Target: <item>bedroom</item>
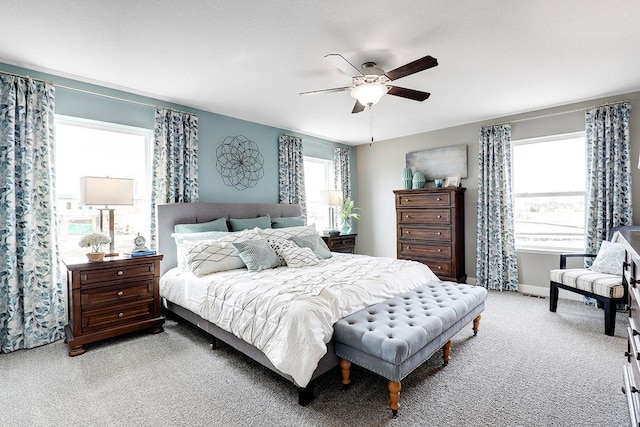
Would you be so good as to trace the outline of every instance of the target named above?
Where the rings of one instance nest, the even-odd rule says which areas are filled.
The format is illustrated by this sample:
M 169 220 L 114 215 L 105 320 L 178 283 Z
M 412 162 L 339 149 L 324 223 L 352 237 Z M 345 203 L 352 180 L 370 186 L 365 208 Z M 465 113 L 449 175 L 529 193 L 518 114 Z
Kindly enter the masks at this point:
M 615 49 L 598 50 L 598 61 L 615 63 L 616 72 L 627 73 L 637 77 L 630 81 L 619 78 L 620 86 L 615 89 L 607 89 L 596 79 L 584 83 L 585 90 L 576 95 L 560 97 L 554 102 L 524 105 L 508 98 L 499 106 L 471 112 L 475 118 L 397 137 L 384 137 L 385 117 L 384 103 L 407 109 L 415 122 L 427 122 L 446 88 L 435 79 L 449 67 L 445 60 L 454 47 L 446 39 L 452 37 L 451 30 L 437 29 L 425 32 L 417 30 L 394 41 L 399 47 L 419 36 L 418 47 L 398 55 L 397 60 L 384 65 L 390 68 L 429 53 L 439 58 L 440 66 L 420 74 L 414 87 L 432 92 L 432 98 L 416 107 L 408 101 L 385 99 L 373 109 L 373 131 L 375 143 L 368 145 L 370 130 L 368 116 L 357 117 L 357 126 L 350 126 L 349 130 L 357 133 L 358 145 L 348 145 L 353 161 L 354 198 L 365 214 L 357 224 L 357 252 L 378 256 L 395 256 L 395 214 L 392 191 L 399 188 L 405 153 L 450 145 L 468 144 L 469 177 L 462 182 L 466 188 L 465 243 L 466 273 L 471 278 L 475 277 L 475 202 L 477 169 L 478 131 L 483 124 L 513 121 L 513 140 L 584 130 L 584 111 L 553 115 L 628 98 L 633 106 L 640 100 L 638 73 L 636 62 L 624 59 L 634 56 Z M 83 79 L 78 68 L 55 73 L 36 56 L 19 56 L 19 51 L 27 55 L 29 50 L 14 39 L 4 36 L 0 53 L 1 70 L 45 79 L 57 83 L 145 103 L 173 106 L 181 110 L 197 111 L 200 122 L 200 163 L 215 162 L 215 149 L 226 136 L 241 134 L 264 145 L 265 174 L 257 187 L 240 192 L 225 185 L 213 168 L 201 168 L 201 200 L 206 201 L 245 202 L 273 202 L 277 200 L 276 143 L 281 133 L 294 133 L 305 138 L 305 154 L 315 157 L 328 158 L 334 146 L 347 137 L 320 138 L 318 129 L 304 131 L 303 124 L 266 126 L 271 122 L 259 117 L 253 120 L 242 120 L 240 113 L 216 108 L 207 109 L 195 108 L 173 96 L 144 97 L 143 82 L 124 91 L 124 85 L 107 85 L 108 76 L 124 73 L 121 63 L 141 64 L 132 52 L 120 61 L 105 60 L 111 54 L 103 54 L 104 76 L 87 76 Z M 299 107 L 323 116 L 327 109 L 344 109 L 348 120 L 352 101 L 345 93 L 298 100 L 297 92 L 341 85 L 344 81 L 322 57 L 336 50 L 345 55 L 352 53 L 355 62 L 361 45 L 374 53 L 383 38 L 368 42 L 364 34 L 359 34 L 345 47 L 341 44 L 328 45 L 315 52 L 301 52 L 302 46 L 293 46 L 293 51 L 306 55 L 306 71 L 315 75 L 293 91 L 293 98 Z M 153 108 L 82 93 L 60 87 L 56 94 L 56 113 L 149 129 L 153 127 Z M 557 267 L 557 255 L 534 253 L 518 253 L 520 284 L 541 288 L 533 290 L 543 294 L 548 288 L 548 270 Z M 593 13 L 606 18 L 611 30 L 600 46 L 615 46 L 622 39 L 631 46 L 637 45 L 637 35 L 627 21 L 637 14 L 637 7 L 629 3 L 610 13 Z M 634 183 L 640 179 L 637 163 L 640 145 L 635 123 L 639 121 L 637 108 L 631 112 L 631 148 Z M 464 110 L 482 102 L 483 90 L 467 95 L 456 92 L 447 93 L 448 98 L 457 99 Z M 528 90 L 518 95 L 523 98 L 535 98 L 542 92 L 561 93 L 563 87 L 528 84 Z M 577 6 L 573 3 L 549 24 L 562 37 L 562 20 L 578 24 L 565 15 L 576 13 Z M 476 6 L 473 10 L 487 24 L 493 21 L 491 7 Z M 546 74 L 548 81 L 567 85 L 573 76 Z M 259 49 L 274 51 L 280 42 L 274 35 Z M 88 37 L 92 29 L 80 26 L 77 37 Z M 108 29 L 96 25 L 95 34 L 107 37 Z M 632 188 L 632 200 L 640 200 L 640 186 Z M 474 80 L 478 74 L 468 77 L 472 67 L 467 62 L 465 74 L 467 80 Z M 459 56 L 476 61 L 480 58 L 464 51 Z M 185 81 L 182 90 L 198 92 Z M 437 8 L 443 21 L 448 11 Z M 268 95 L 274 98 L 278 95 L 264 88 Z M 428 42 L 429 37 L 437 38 L 438 42 Z M 291 20 L 295 12 L 284 14 Z M 541 117 L 535 120 L 520 120 L 531 117 Z M 11 6 L 13 2 L 2 2 L 4 6 Z M 58 43 L 71 43 L 70 38 Z M 284 62 L 294 61 L 294 55 Z M 547 53 L 542 50 L 538 59 Z M 12 44 L 21 48 L 17 52 Z M 531 52 L 536 49 L 519 49 Z

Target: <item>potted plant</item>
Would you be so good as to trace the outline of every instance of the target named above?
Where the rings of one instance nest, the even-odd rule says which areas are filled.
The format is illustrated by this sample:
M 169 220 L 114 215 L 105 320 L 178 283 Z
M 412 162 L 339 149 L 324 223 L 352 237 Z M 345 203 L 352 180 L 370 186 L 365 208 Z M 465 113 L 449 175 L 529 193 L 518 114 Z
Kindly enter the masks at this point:
M 91 247 L 91 252 L 87 253 L 87 258 L 91 261 L 100 261 L 104 259 L 105 253 L 101 251 L 102 245 L 108 244 L 112 241 L 109 236 L 101 232 L 92 232 L 83 236 L 79 242 L 80 247 Z
M 356 205 L 349 195 L 347 198 L 345 198 L 342 204 L 340 212 L 340 217 L 343 221 L 341 229 L 341 234 L 344 235 L 350 234 L 352 230 L 352 219 L 359 220 L 361 215 L 355 212 L 362 209 L 354 206 Z

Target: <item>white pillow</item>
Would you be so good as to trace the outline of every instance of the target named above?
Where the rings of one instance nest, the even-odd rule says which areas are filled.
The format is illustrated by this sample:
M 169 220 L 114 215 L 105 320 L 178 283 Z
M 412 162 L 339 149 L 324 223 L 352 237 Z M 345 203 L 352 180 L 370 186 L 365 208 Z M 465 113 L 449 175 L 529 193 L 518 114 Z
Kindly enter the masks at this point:
M 287 266 L 293 268 L 297 268 L 316 265 L 320 262 L 314 253 L 310 248 L 301 248 L 296 246 L 294 247 L 286 247 L 281 250 L 281 255 L 286 262 Z
M 242 241 L 259 238 L 254 230 L 246 230 L 215 240 L 208 240 L 197 242 L 183 241 L 182 245 L 185 256 L 185 261 L 187 266 L 195 275 L 199 277 L 216 272 L 244 268 L 245 264 L 242 260 L 233 244 Z
M 309 224 L 311 225 L 282 228 L 275 229 L 271 228 L 267 229 L 257 229 L 258 233 L 265 238 L 269 239 L 278 238 L 290 239 L 296 236 L 307 235 L 311 233 L 316 233 L 316 229 L 315 224 Z
M 596 257 L 590 268 L 591 270 L 609 274 L 620 275 L 622 274 L 623 263 L 625 260 L 625 247 L 623 243 L 612 243 L 608 241 L 603 241 Z
M 182 248 L 182 242 L 187 241 L 196 242 L 200 241 L 218 239 L 233 234 L 232 232 L 216 231 L 209 231 L 207 232 L 183 233 L 175 233 L 171 234 L 176 243 L 177 267 L 185 272 L 188 268 L 184 258 L 184 252 Z
M 296 248 L 298 246 L 291 240 L 280 238 L 268 238 L 267 241 L 278 256 L 279 262 L 279 266 L 286 266 L 287 264 L 285 260 L 281 254 L 283 249 L 290 247 Z

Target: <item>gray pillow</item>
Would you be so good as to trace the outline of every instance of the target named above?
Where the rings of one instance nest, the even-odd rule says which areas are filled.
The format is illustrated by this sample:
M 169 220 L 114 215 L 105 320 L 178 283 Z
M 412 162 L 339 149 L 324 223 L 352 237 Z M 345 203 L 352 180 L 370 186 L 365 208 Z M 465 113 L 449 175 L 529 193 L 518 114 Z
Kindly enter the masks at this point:
M 301 215 L 297 217 L 277 217 L 271 218 L 271 227 L 275 229 L 276 228 L 283 228 L 299 226 L 305 226 L 305 219 Z
M 248 240 L 240 242 L 234 242 L 233 245 L 237 250 L 241 260 L 245 263 L 249 271 L 254 272 L 274 268 L 280 265 L 279 257 L 269 244 L 266 239 L 260 239 L 258 240 Z
M 190 224 L 176 224 L 174 227 L 174 233 L 192 233 L 214 231 L 223 231 L 228 232 L 227 222 L 226 218 L 220 218 L 215 220 L 207 222 L 202 223 Z
M 311 234 L 300 236 L 295 236 L 290 239 L 300 247 L 308 248 L 312 250 L 318 259 L 326 259 L 332 257 L 332 255 L 329 249 L 323 239 L 316 233 Z
M 231 225 L 232 231 L 238 231 L 246 229 L 252 229 L 256 227 L 263 229 L 271 228 L 271 219 L 269 215 L 266 215 L 261 217 L 244 219 L 230 218 L 229 221 Z
M 590 268 L 591 270 L 609 274 L 620 275 L 622 274 L 622 267 L 625 260 L 625 247 L 623 243 L 612 243 L 608 241 L 603 241 L 596 257 Z

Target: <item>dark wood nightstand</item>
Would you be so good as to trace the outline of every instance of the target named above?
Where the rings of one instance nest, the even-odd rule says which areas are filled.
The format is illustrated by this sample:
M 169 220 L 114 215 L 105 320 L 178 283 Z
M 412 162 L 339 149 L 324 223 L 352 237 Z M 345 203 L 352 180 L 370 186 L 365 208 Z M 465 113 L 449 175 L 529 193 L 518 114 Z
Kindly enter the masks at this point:
M 165 320 L 161 315 L 160 308 L 159 284 L 161 255 L 135 257 L 119 257 L 107 258 L 103 261 L 70 260 L 65 263 L 68 273 L 69 323 L 65 328 L 66 342 L 69 346 L 69 356 L 76 356 L 85 353 L 85 344 L 140 330 L 150 329 L 151 333 L 163 332 L 162 326 Z
M 327 245 L 330 251 L 334 252 L 347 253 L 355 253 L 356 238 L 357 234 L 350 234 L 348 235 L 329 236 L 325 235 L 321 236 Z

